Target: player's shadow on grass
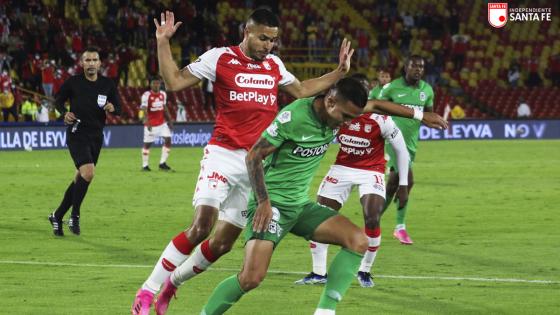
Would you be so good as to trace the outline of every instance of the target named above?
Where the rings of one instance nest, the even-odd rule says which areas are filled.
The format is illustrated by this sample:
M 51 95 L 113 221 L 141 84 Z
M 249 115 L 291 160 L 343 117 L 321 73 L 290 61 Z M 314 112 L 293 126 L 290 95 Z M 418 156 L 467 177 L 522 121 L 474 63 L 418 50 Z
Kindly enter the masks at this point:
M 113 242 L 121 242 L 122 240 L 116 237 L 108 240 L 107 237 L 95 238 L 100 235 L 98 231 L 93 234 L 87 234 L 78 236 L 74 235 L 67 229 L 67 225 L 64 225 L 65 236 L 61 237 L 57 237 L 53 235 L 49 222 L 45 220 L 44 224 L 30 225 L 12 225 L 0 224 L 0 230 L 4 232 L 10 232 L 14 239 L 26 239 L 30 242 L 38 244 L 44 241 L 49 241 L 56 242 L 58 249 L 64 250 L 63 246 L 59 245 L 63 242 L 70 242 L 76 244 L 84 244 L 80 246 L 82 250 L 91 250 L 99 252 L 100 264 L 103 261 L 119 262 L 120 261 L 127 265 L 130 261 L 141 262 L 153 262 L 158 258 L 145 247 L 133 246 L 129 244 L 124 244 L 121 246 L 107 244 L 108 241 Z M 75 246 L 72 250 L 76 250 Z

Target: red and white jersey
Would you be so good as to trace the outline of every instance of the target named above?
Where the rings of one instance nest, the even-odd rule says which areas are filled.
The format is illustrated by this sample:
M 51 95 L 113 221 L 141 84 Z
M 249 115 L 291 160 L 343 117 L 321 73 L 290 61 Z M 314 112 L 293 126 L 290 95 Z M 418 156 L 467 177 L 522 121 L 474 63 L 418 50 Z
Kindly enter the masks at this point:
M 146 123 L 152 126 L 157 126 L 161 125 L 165 123 L 165 119 L 164 112 L 167 99 L 166 92 L 162 91 L 157 92 L 149 91 L 144 92 L 141 98 L 141 108 L 145 109 L 147 117 Z
M 385 140 L 391 142 L 396 138 L 400 131 L 393 121 L 389 116 L 368 113 L 360 116 L 354 119 L 348 124 L 340 128 L 337 139 L 340 144 L 340 149 L 337 156 L 335 164 L 348 167 L 384 173 L 386 161 L 384 157 L 384 152 Z
M 249 150 L 273 120 L 278 112 L 278 87 L 288 85 L 294 82 L 295 78 L 291 73 L 287 71 L 283 63 L 277 56 L 269 54 L 264 61 L 255 61 L 244 54 L 238 46 L 212 48 L 186 67 L 195 76 L 201 79 L 205 78 L 213 82 L 217 114 L 213 134 L 209 143 L 233 150 L 240 149 Z

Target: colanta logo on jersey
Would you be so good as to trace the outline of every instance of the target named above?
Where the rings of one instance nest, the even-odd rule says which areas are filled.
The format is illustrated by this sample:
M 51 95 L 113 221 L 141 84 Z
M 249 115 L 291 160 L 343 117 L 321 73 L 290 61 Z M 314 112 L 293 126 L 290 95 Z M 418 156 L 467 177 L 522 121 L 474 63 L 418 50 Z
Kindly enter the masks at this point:
M 250 88 L 267 89 L 273 89 L 275 86 L 275 81 L 273 77 L 269 75 L 259 74 L 254 74 L 240 73 L 235 76 L 235 83 L 240 87 Z
M 297 146 L 292 152 L 292 154 L 302 157 L 306 158 L 307 157 L 311 157 L 323 155 L 327 150 L 329 145 L 325 144 L 317 147 L 307 148 L 299 146 Z
M 370 140 L 359 137 L 357 137 L 343 134 L 339 136 L 339 142 L 343 145 L 354 147 L 362 148 L 369 147 L 371 144 Z

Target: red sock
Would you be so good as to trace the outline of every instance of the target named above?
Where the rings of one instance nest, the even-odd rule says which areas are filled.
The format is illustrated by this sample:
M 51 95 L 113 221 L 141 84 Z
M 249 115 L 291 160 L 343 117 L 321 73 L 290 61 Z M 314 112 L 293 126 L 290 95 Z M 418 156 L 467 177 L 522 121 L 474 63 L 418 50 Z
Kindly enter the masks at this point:
M 195 246 L 188 239 L 185 233 L 186 232 L 180 232 L 172 241 L 174 245 L 177 249 L 180 252 L 184 255 L 190 255 Z

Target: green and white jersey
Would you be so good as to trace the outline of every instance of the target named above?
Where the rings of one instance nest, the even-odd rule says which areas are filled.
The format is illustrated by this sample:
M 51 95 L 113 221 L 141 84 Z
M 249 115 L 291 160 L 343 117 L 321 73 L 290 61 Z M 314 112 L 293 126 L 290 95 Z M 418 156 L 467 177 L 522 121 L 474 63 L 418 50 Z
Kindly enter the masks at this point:
M 309 202 L 308 192 L 310 183 L 329 145 L 335 137 L 338 129 L 334 130 L 321 123 L 312 105 L 315 98 L 304 98 L 295 101 L 284 108 L 276 117 L 269 127 L 263 132 L 262 137 L 278 148 L 273 154 L 267 157 L 264 163 L 265 181 L 271 201 L 283 205 L 299 205 Z
M 379 84 L 372 89 L 371 89 L 368 96 L 368 100 L 377 99 L 379 99 L 382 88 L 383 87 L 379 85 Z
M 387 100 L 413 108 L 417 108 L 424 112 L 424 107 L 433 107 L 434 95 L 432 87 L 426 82 L 422 80 L 419 81 L 418 86 L 412 86 L 407 84 L 403 76 L 385 85 L 382 89 L 379 99 L 382 100 Z M 419 130 L 421 122 L 417 120 L 407 118 L 392 116 L 393 120 L 402 133 L 409 152 L 416 152 L 419 135 Z

